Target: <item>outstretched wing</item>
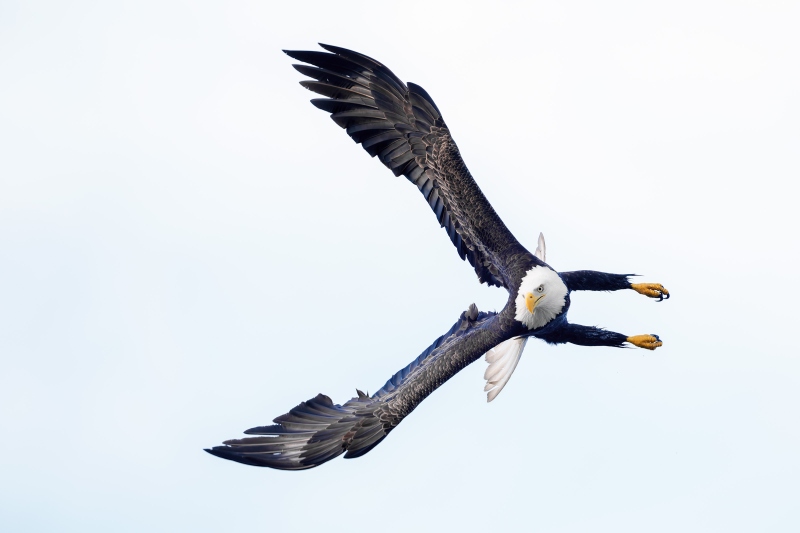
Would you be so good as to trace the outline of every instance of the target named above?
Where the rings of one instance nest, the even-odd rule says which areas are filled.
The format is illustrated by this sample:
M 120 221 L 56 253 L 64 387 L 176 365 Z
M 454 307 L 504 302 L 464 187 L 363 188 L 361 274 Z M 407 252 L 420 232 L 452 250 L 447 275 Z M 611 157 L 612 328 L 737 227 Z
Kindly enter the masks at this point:
M 205 450 L 216 456 L 254 466 L 262 466 L 286 470 L 300 470 L 317 466 L 345 452 L 345 458 L 355 458 L 365 454 L 384 439 L 413 409 L 437 388 L 488 350 L 508 337 L 504 332 L 501 315 L 493 313 L 481 313 L 472 305 L 459 319 L 447 333 L 439 338 L 408 366 L 398 372 L 376 393 L 370 397 L 358 390 L 358 396 L 341 405 L 335 405 L 329 397 L 321 394 L 295 407 L 288 413 L 274 419 L 274 425 L 252 428 L 244 433 L 258 436 L 226 441 L 224 445 Z
M 298 71 L 314 80 L 300 82 L 305 88 L 327 97 L 310 100 L 315 106 L 332 114 L 331 118 L 372 156 L 376 156 L 398 176 L 402 174 L 418 187 L 451 239 L 462 259 L 466 258 L 474 268 L 481 282 L 510 288 L 512 275 L 508 273 L 515 257 L 527 253 L 503 223 L 473 179 L 463 161 L 437 106 L 423 88 L 411 83 L 405 84 L 381 63 L 364 55 L 342 48 L 321 44 L 330 53 L 315 51 L 284 51 L 290 56 L 309 65 L 294 65 Z

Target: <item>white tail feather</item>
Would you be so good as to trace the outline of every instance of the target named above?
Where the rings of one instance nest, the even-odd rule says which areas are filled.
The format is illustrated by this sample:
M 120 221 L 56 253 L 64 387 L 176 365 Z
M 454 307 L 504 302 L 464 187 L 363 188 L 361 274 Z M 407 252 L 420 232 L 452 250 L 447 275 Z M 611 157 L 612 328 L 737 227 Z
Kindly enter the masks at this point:
M 515 337 L 504 342 L 494 347 L 486 353 L 485 358 L 489 365 L 485 372 L 484 377 L 487 381 L 484 390 L 487 391 L 487 401 L 490 402 L 499 394 L 509 380 L 515 369 L 518 363 L 527 341 L 527 337 Z
M 536 249 L 534 255 L 543 262 L 546 262 L 546 247 L 544 237 L 541 231 L 538 240 L 538 244 Z

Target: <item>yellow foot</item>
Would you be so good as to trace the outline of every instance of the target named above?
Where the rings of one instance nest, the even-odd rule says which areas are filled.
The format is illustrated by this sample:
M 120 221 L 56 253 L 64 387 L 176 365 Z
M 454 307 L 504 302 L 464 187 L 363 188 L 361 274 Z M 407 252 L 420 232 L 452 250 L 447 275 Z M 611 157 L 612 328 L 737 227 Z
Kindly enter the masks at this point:
M 670 298 L 669 292 L 663 285 L 655 283 L 637 283 L 631 284 L 631 288 L 640 294 L 653 298 L 658 298 L 658 302 Z
M 647 349 L 654 350 L 662 345 L 662 343 L 657 335 L 638 335 L 634 336 L 631 336 L 626 339 L 628 342 L 638 347 Z

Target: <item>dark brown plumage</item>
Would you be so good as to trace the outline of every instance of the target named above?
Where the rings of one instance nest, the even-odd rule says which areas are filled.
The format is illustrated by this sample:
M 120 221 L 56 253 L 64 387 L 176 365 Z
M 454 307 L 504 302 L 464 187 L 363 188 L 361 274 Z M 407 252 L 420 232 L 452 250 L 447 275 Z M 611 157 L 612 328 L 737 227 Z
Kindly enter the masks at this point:
M 514 261 L 518 256 L 530 257 L 496 213 L 470 174 L 438 108 L 426 91 L 413 83 L 405 84 L 381 63 L 361 54 L 334 46 L 320 45 L 331 53 L 304 51 L 285 51 L 290 57 L 312 65 L 294 65 L 298 71 L 316 80 L 300 82 L 307 89 L 327 97 L 310 101 L 317 107 L 332 114 L 331 118 L 372 156 L 377 158 L 397 176 L 403 175 L 420 190 L 462 258 L 466 258 L 475 269 L 481 282 L 509 289 L 518 267 Z
M 294 65 L 298 71 L 314 80 L 300 82 L 304 87 L 327 98 L 311 100 L 315 106 L 331 114 L 331 118 L 372 156 L 377 158 L 397 176 L 403 175 L 420 190 L 460 255 L 474 267 L 480 281 L 513 291 L 527 268 L 538 261 L 514 237 L 496 213 L 471 176 L 437 106 L 423 88 L 411 83 L 405 84 L 382 64 L 364 55 L 338 47 L 320 45 L 331 53 L 312 51 L 285 51 L 290 57 L 311 65 Z M 519 332 L 510 310 L 501 315 L 480 313 L 473 307 L 443 336 L 438 339 L 410 365 L 396 374 L 384 387 L 370 398 L 359 395 L 341 406 L 335 405 L 327 396 L 319 395 L 274 420 L 275 425 L 250 429 L 246 434 L 262 436 L 228 441 L 224 445 L 207 450 L 212 454 L 248 464 L 285 469 L 301 469 L 316 466 L 344 452 L 346 457 L 359 457 L 376 445 L 429 394 L 492 347 Z
M 507 229 L 471 176 L 436 104 L 423 88 L 411 83 L 405 84 L 384 65 L 364 55 L 338 47 L 321 45 L 326 51 L 286 51 L 288 55 L 307 64 L 294 67 L 314 81 L 301 81 L 302 86 L 325 97 L 311 102 L 325 112 L 372 156 L 377 158 L 397 176 L 403 175 L 420 190 L 461 257 L 473 266 L 480 281 L 509 290 L 509 301 L 500 313 L 479 313 L 473 304 L 450 329 L 414 361 L 396 374 L 371 398 L 361 392 L 343 405 L 335 405 L 326 395 L 318 395 L 274 420 L 274 425 L 252 428 L 245 433 L 255 437 L 225 441 L 224 445 L 208 449 L 208 453 L 245 464 L 291 470 L 311 468 L 344 453 L 347 459 L 366 454 L 438 387 L 489 350 L 512 338 L 536 336 L 552 343 L 570 342 L 587 345 L 621 346 L 627 339 L 624 335 L 590 327 L 573 325 L 566 323 L 571 279 L 575 290 L 616 290 L 630 287 L 627 276 L 586 271 L 557 274 L 540 259 L 526 250 Z M 518 318 L 515 303 L 523 277 L 535 270 L 546 273 L 562 290 L 559 307 L 543 326 L 524 326 Z M 646 341 L 660 344 L 657 337 Z

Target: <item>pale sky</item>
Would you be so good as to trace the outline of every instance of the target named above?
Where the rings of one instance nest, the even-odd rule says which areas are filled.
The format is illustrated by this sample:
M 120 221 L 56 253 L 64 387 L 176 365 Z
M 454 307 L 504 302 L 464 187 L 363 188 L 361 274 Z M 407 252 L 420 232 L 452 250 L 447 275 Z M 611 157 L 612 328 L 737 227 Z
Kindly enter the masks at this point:
M 0 530 L 9 532 L 343 531 L 735 532 L 800 530 L 800 352 L 796 345 L 798 236 L 797 180 L 800 175 L 800 3 L 775 1 L 438 3 L 234 2 L 6 2 L 0 5 Z M 543 231 L 553 268 L 632 272 L 668 287 L 674 297 L 659 305 L 632 292 L 574 294 L 569 320 L 630 334 L 659 333 L 665 345 L 656 352 L 529 343 L 515 374 L 496 401 L 486 404 L 481 360 L 440 388 L 368 455 L 302 472 L 282 472 L 223 461 L 201 451 L 274 418 L 320 392 L 343 404 L 358 388 L 373 392 L 447 330 L 468 305 L 500 310 L 506 291 L 479 286 L 472 268 L 460 259 L 416 189 L 372 159 L 322 112 L 314 108 L 282 49 L 315 49 L 318 41 L 354 49 L 384 62 L 402 79 L 418 83 L 435 98 L 476 181 L 510 229 L 532 251 Z

